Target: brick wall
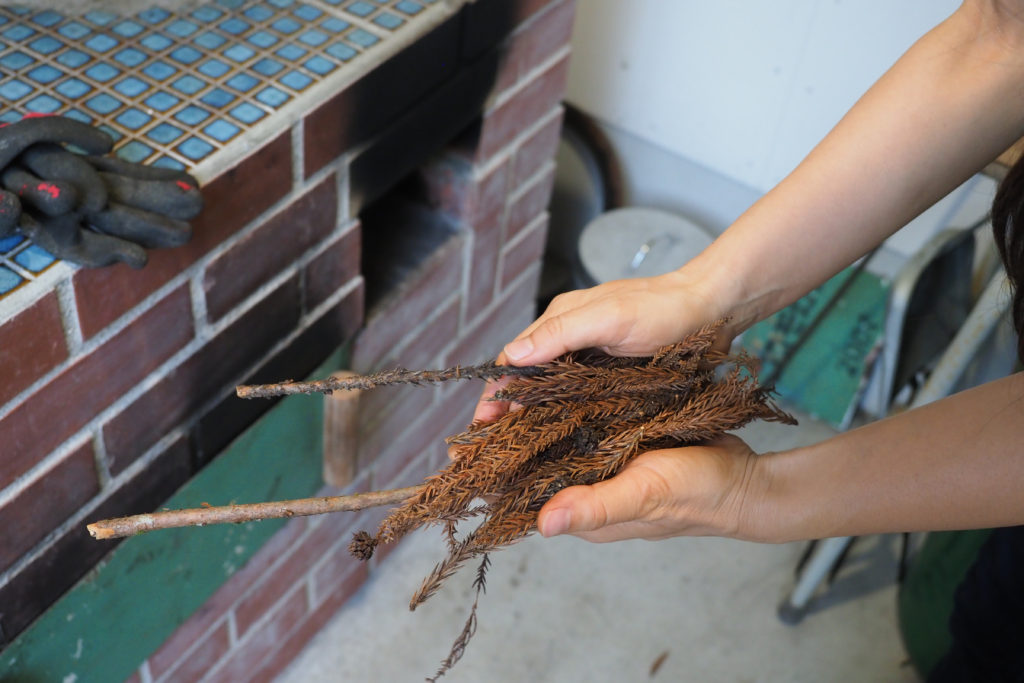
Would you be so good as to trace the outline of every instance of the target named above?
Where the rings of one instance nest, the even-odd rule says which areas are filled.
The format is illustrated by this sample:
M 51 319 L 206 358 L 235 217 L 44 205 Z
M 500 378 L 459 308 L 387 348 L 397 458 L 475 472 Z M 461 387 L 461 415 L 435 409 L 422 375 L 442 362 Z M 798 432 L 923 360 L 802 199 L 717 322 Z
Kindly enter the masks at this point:
M 0 528 L 11 531 L 0 545 L 0 634 L 7 643 L 112 548 L 86 538 L 84 521 L 154 509 L 273 404 L 234 399 L 234 384 L 303 376 L 352 335 L 351 364 L 357 372 L 392 366 L 429 367 L 483 360 L 532 320 L 561 115 L 573 10 L 572 0 L 478 0 L 427 38 L 441 51 L 454 38 L 460 68 L 419 66 L 418 91 L 377 103 L 374 117 L 354 113 L 382 67 L 314 110 L 204 186 L 206 207 L 186 248 L 155 252 L 146 269 L 81 270 L 0 326 L 0 445 Z M 341 515 L 290 521 L 137 669 L 137 680 L 270 680 L 374 570 L 349 558 L 344 547 L 352 530 L 373 525 L 384 512 L 376 509 L 356 517 Z M 444 437 L 465 427 L 481 386 L 463 384 L 373 392 L 364 396 L 359 473 L 353 489 L 387 488 L 415 483 L 445 462 Z M 416 198 L 458 228 L 411 275 L 400 297 L 387 297 L 364 314 L 364 282 L 359 271 L 360 209 L 416 165 Z M 473 119 L 450 121 L 432 95 L 450 85 L 477 109 Z M 445 148 L 411 145 L 419 156 L 396 158 L 388 140 L 449 139 L 461 128 L 463 132 Z M 412 61 L 392 60 L 400 76 L 424 60 L 414 44 Z

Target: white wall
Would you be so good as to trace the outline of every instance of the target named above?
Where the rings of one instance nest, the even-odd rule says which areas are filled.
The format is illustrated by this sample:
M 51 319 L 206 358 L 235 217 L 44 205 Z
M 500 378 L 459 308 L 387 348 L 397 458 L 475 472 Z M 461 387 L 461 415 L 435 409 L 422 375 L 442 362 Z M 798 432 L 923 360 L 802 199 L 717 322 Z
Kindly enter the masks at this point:
M 799 162 L 861 95 L 916 39 L 951 13 L 959 3 L 952 0 L 579 0 L 573 42 L 574 52 L 568 92 L 568 100 L 622 130 L 761 192 L 769 190 Z

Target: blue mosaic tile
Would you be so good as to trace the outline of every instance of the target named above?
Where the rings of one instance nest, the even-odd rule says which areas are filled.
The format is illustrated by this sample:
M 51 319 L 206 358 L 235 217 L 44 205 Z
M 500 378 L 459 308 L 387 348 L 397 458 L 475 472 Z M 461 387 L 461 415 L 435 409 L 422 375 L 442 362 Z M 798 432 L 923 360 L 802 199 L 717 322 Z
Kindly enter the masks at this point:
M 101 33 L 93 36 L 86 41 L 85 41 L 84 45 L 97 52 L 106 52 L 120 44 L 118 40 L 106 34 Z
M 266 0 L 268 4 L 283 9 L 287 8 L 294 4 L 294 0 Z
M 264 104 L 274 108 L 279 107 L 290 99 L 290 95 L 273 86 L 269 86 L 256 95 L 256 99 Z
M 206 32 L 193 39 L 193 42 L 208 50 L 213 50 L 218 48 L 225 43 L 227 39 L 213 32 Z
M 143 73 L 156 80 L 162 81 L 177 73 L 178 69 L 165 62 L 159 61 L 151 63 L 141 70 Z
M 309 5 L 303 4 L 293 10 L 292 14 L 306 21 L 314 21 L 324 14 L 322 11 Z
M 152 8 L 140 12 L 137 16 L 144 21 L 151 24 L 158 24 L 166 19 L 170 16 L 169 12 L 160 8 Z
M 199 60 L 204 55 L 201 52 L 189 46 L 181 46 L 170 53 L 171 58 L 184 64 L 191 64 Z
M 54 263 L 56 259 L 52 254 L 36 244 L 32 244 L 21 251 L 13 258 L 15 262 L 27 270 L 34 273 L 39 273 Z
M 119 148 L 114 152 L 117 156 L 127 161 L 135 163 L 140 163 L 153 154 L 154 150 L 147 145 L 137 140 L 132 140 Z
M 336 17 L 332 17 L 320 23 L 320 26 L 331 33 L 339 33 L 345 30 L 352 25 L 348 22 Z
M 150 88 L 150 85 L 144 81 L 134 76 L 129 76 L 113 86 L 114 90 L 125 96 L 133 98 L 141 94 Z
M 191 16 L 203 23 L 209 23 L 214 21 L 223 15 L 222 11 L 209 6 L 204 6 L 192 12 Z
M 0 294 L 8 294 L 25 281 L 22 277 L 5 266 L 0 265 Z
M 117 99 L 105 93 L 101 93 L 86 101 L 85 106 L 100 114 L 108 114 L 119 108 L 121 104 Z
M 12 110 L 7 110 L 0 113 L 0 123 L 13 123 L 18 121 L 21 119 L 21 115 L 18 111 Z
M 192 22 L 182 19 L 180 19 L 173 22 L 166 27 L 166 31 L 180 37 L 186 37 L 198 30 L 198 26 Z
M 19 24 L 7 29 L 0 34 L 12 41 L 20 42 L 36 34 L 35 30 L 21 24 Z
M 92 29 L 76 21 L 73 21 L 59 28 L 58 31 L 61 35 L 71 40 L 79 40 L 92 32 Z
M 194 76 L 190 75 L 186 75 L 173 83 L 172 87 L 181 92 L 188 95 L 192 95 L 198 92 L 208 85 L 205 81 Z
M 187 158 L 195 161 L 201 159 L 209 154 L 214 149 L 212 145 L 196 137 L 191 137 L 176 147 L 177 151 Z
M 121 74 L 120 70 L 105 62 L 98 62 L 84 71 L 85 75 L 95 80 L 102 82 L 108 81 Z
M 259 22 L 265 21 L 274 15 L 274 12 L 263 6 L 258 5 L 244 10 L 243 14 L 254 21 Z
M 244 21 L 237 17 L 232 17 L 218 24 L 219 28 L 224 31 L 233 35 L 240 35 L 246 32 L 252 25 Z
M 200 101 L 214 108 L 221 108 L 229 104 L 236 99 L 236 96 L 220 88 L 216 88 L 200 98 Z
M 315 47 L 322 44 L 328 40 L 328 36 L 322 32 L 314 30 L 311 30 L 304 33 L 299 38 L 300 41 L 308 45 Z
M 113 58 L 124 65 L 130 67 L 135 67 L 147 60 L 148 58 L 146 54 L 134 48 L 125 48 L 114 55 Z
M 243 92 L 247 92 L 260 83 L 260 80 L 246 73 L 238 73 L 226 81 L 225 82 L 226 85 L 236 90 Z
M 168 123 L 160 123 L 144 135 L 157 143 L 165 145 L 169 144 L 184 134 L 184 130 Z
M 18 100 L 33 92 L 34 88 L 23 82 L 16 80 L 11 80 L 4 83 L 0 84 L 0 96 L 12 101 Z
M 277 79 L 281 83 L 287 86 L 293 90 L 300 91 L 307 87 L 312 82 L 312 78 L 298 71 L 292 71 L 287 74 Z
M 70 49 L 57 56 L 56 60 L 57 62 L 72 69 L 81 67 L 92 60 L 91 56 L 79 50 L 74 49 Z
M 28 111 L 35 113 L 51 114 L 58 110 L 63 105 L 60 101 L 50 95 L 42 94 L 26 102 L 25 106 Z
M 231 67 L 219 60 L 215 59 L 210 59 L 199 66 L 197 70 L 203 74 L 212 78 L 218 78 L 230 71 Z
M 109 135 L 115 143 L 122 139 L 124 136 L 121 132 L 111 126 L 104 124 L 100 124 L 96 127 Z
M 259 31 L 247 37 L 247 41 L 261 48 L 268 48 L 279 42 L 278 38 L 272 34 L 266 31 Z
M 175 170 L 186 170 L 186 165 L 177 160 L 167 156 L 162 156 L 149 164 L 152 166 L 164 168 L 169 168 Z
M 290 34 L 302 28 L 302 24 L 299 22 L 289 17 L 283 17 L 270 24 L 271 27 L 279 32 L 286 34 Z
M 419 12 L 423 10 L 423 6 L 411 0 L 402 0 L 395 5 L 395 8 L 410 16 L 418 14 Z
M 73 100 L 80 98 L 92 90 L 92 86 L 76 78 L 70 78 L 56 86 L 55 90 L 62 95 Z
M 33 69 L 27 72 L 26 76 L 39 83 L 46 84 L 51 83 L 63 75 L 61 71 L 49 65 L 44 64 Z
M 276 51 L 275 54 L 289 61 L 295 61 L 306 55 L 308 51 L 293 44 L 288 44 Z
M 16 51 L 0 57 L 0 65 L 8 70 L 15 71 L 34 63 L 36 60 L 32 57 L 22 52 Z
M 219 118 L 204 128 L 203 132 L 209 136 L 221 142 L 226 142 L 236 135 L 240 131 L 239 127 Z
M 376 10 L 375 6 L 367 2 L 358 1 L 349 5 L 344 9 L 353 14 L 362 17 L 368 16 Z
M 284 68 L 282 64 L 269 58 L 264 58 L 251 65 L 251 69 L 264 76 L 273 76 Z
M 217 4 L 230 9 L 237 9 L 244 5 L 244 0 L 216 0 Z
M 245 102 L 230 110 L 231 116 L 246 124 L 252 124 L 265 116 L 265 112 L 261 109 L 249 103 Z
M 388 29 L 393 30 L 401 26 L 405 21 L 397 16 L 387 12 L 384 12 L 373 19 L 373 23 Z
M 82 122 L 91 124 L 94 119 L 78 109 L 71 109 L 64 112 L 62 115 Z
M 174 115 L 174 118 L 187 126 L 194 126 L 200 123 L 206 119 L 211 115 L 208 111 L 195 105 L 189 105 Z
M 252 49 L 240 44 L 235 44 L 221 52 L 222 54 L 232 60 L 240 63 L 244 62 L 256 54 Z
M 63 43 L 52 36 L 43 36 L 29 43 L 28 47 L 40 54 L 49 55 L 63 47 Z
M 15 247 L 25 240 L 24 236 L 15 234 L 0 239 L 0 253 L 5 254 L 11 251 Z
M 58 13 L 50 9 L 39 14 L 32 18 L 33 22 L 42 26 L 50 27 L 58 23 L 62 20 L 62 16 Z
M 355 29 L 347 35 L 347 39 L 365 48 L 367 48 L 373 45 L 379 41 L 378 37 L 362 29 Z
M 164 112 L 168 110 L 178 103 L 181 99 L 163 91 L 158 91 L 144 100 L 144 104 L 158 111 Z
M 358 53 L 355 49 L 341 42 L 333 44 L 324 50 L 328 54 L 341 60 L 346 61 L 357 55 Z
M 334 70 L 337 66 L 337 64 L 330 60 L 319 56 L 316 56 L 305 62 L 303 66 L 313 72 L 320 75 L 324 75 Z
M 151 50 L 156 51 L 161 51 L 173 44 L 173 41 L 167 37 L 159 33 L 150 33 L 140 41 L 141 44 Z
M 117 18 L 117 15 L 109 12 L 93 10 L 85 13 L 84 18 L 93 23 L 99 26 L 106 26 Z
M 119 35 L 126 38 L 132 38 L 143 32 L 146 29 L 141 25 L 133 21 L 125 20 L 112 27 L 112 30 Z
M 151 116 L 140 110 L 135 108 L 130 108 L 116 116 L 115 121 L 127 128 L 133 130 L 137 130 L 145 125 L 152 120 Z

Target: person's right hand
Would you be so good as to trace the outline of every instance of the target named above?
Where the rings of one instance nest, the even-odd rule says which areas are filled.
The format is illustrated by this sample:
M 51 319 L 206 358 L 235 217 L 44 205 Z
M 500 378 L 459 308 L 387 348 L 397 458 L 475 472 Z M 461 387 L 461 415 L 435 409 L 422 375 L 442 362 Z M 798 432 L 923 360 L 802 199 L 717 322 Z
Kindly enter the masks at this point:
M 625 356 L 649 355 L 661 347 L 678 341 L 690 332 L 729 314 L 717 306 L 711 292 L 705 291 L 700 282 L 694 282 L 679 270 L 661 276 L 613 281 L 587 289 L 569 292 L 556 297 L 541 316 L 507 345 L 497 359 L 497 363 L 521 366 L 548 362 L 569 351 L 597 347 L 610 355 Z M 474 414 L 474 420 L 490 421 L 507 412 L 509 404 L 490 400 L 494 393 L 506 384 L 506 379 L 488 383 Z M 727 325 L 720 334 L 719 345 L 724 351 L 735 334 Z

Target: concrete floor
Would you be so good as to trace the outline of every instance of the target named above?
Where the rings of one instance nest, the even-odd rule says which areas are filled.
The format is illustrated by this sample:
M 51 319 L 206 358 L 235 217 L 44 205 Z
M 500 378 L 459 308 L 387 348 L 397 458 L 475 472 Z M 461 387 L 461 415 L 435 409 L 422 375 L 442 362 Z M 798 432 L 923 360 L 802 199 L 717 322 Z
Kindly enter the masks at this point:
M 817 599 L 807 617 L 795 627 L 782 624 L 775 615 L 776 606 L 792 584 L 794 567 L 805 544 L 767 545 L 706 538 L 594 545 L 572 538 L 543 539 L 535 537 L 495 554 L 478 612 L 479 627 L 462 660 L 442 680 L 457 682 L 589 681 L 758 682 L 867 681 L 909 683 L 918 680 L 905 660 L 895 618 L 896 538 L 874 537 L 859 539 L 834 585 Z M 407 609 L 409 597 L 443 553 L 443 539 L 433 532 L 418 532 L 403 542 L 386 563 L 279 678 L 280 683 L 420 681 L 434 673 L 462 628 L 472 600 L 472 567 L 452 578 L 443 590 L 414 613 Z M 739 432 L 757 451 L 769 451 L 817 441 L 830 435 L 831 429 L 802 416 L 800 428 L 758 423 Z

